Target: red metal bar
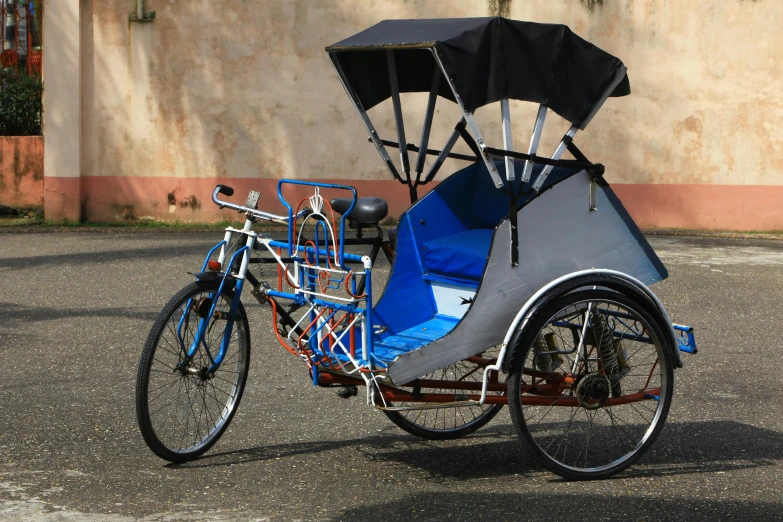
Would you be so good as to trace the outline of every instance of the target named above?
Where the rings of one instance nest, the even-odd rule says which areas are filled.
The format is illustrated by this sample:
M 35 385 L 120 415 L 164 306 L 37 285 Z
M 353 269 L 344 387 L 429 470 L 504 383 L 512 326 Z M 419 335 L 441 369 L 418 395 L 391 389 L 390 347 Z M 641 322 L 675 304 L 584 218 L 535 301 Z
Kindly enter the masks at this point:
M 329 308 L 324 308 L 302 332 L 299 336 L 297 340 L 297 345 L 301 350 L 302 346 L 302 338 L 307 332 L 311 330 L 316 323 L 326 312 Z
M 656 360 L 648 376 L 647 380 L 643 389 L 646 389 L 649 384 L 651 380 L 656 367 L 660 359 L 656 358 Z
M 470 381 L 456 381 L 434 380 L 420 379 L 402 386 L 407 387 L 413 387 L 415 382 L 422 388 L 444 389 L 463 390 L 482 390 L 482 382 Z M 489 382 L 488 387 L 489 391 L 503 392 L 507 390 L 506 384 L 502 383 L 493 383 Z
M 365 381 L 360 378 L 347 376 L 338 374 L 334 374 L 321 371 L 319 374 L 319 384 L 346 384 L 361 385 L 365 385 Z
M 522 405 L 562 406 L 573 407 L 579 406 L 579 401 L 574 397 L 569 397 L 529 396 L 522 396 Z M 657 388 L 615 398 L 609 398 L 604 405 L 609 406 L 615 406 L 647 400 L 654 400 L 646 397 L 647 394 L 660 395 L 660 388 Z
M 489 359 L 478 356 L 472 356 L 465 359 L 465 360 L 477 365 L 481 367 L 485 367 L 495 363 L 497 359 Z
M 397 388 L 381 387 L 385 398 L 391 401 L 402 402 L 442 403 L 457 402 L 455 394 L 421 394 L 415 395 L 410 392 Z M 578 398 L 559 395 L 523 395 L 522 400 L 523 405 L 578 407 L 579 403 Z M 660 388 L 655 388 L 616 398 L 610 398 L 606 401 L 605 406 L 616 406 L 650 399 L 645 395 L 660 395 Z M 326 384 L 338 383 L 343 384 L 363 385 L 366 383 L 361 379 L 340 375 L 321 372 L 319 376 L 319 384 Z M 490 395 L 486 399 L 485 404 L 508 404 L 508 396 Z M 467 395 L 459 394 L 460 400 L 480 401 L 480 395 Z M 541 386 L 537 386 L 536 391 L 541 392 Z
M 420 394 L 415 396 L 409 392 L 393 389 L 384 389 L 383 394 L 386 399 L 396 402 L 412 402 L 435 403 L 446 403 L 473 400 L 471 401 L 476 401 L 480 400 L 480 395 L 459 395 L 460 399 L 456 400 L 456 395 L 452 394 Z M 490 404 L 508 404 L 508 400 L 507 396 L 489 395 L 486 399 L 485 403 Z
M 415 396 L 409 393 L 396 390 L 384 390 L 384 397 L 392 401 L 405 402 L 446 403 L 457 402 L 456 395 L 444 394 L 422 394 Z M 523 405 L 574 407 L 579 407 L 579 401 L 576 397 L 558 396 L 538 396 L 524 395 L 521 401 Z M 650 399 L 644 396 L 648 394 L 660 394 L 660 388 L 616 398 L 611 398 L 606 401 L 605 406 L 616 406 Z M 485 404 L 508 404 L 508 396 L 491 395 L 486 398 Z M 461 400 L 480 401 L 480 395 L 460 395 Z

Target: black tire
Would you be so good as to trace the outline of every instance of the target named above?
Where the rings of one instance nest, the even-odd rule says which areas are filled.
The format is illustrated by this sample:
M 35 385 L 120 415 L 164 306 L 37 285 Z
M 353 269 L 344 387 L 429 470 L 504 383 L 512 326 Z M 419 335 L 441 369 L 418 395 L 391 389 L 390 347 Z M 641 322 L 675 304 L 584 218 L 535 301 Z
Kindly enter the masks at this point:
M 184 352 L 180 347 L 176 334 L 181 317 L 184 322 L 181 329 L 184 347 L 191 346 L 199 319 L 198 310 L 208 310 L 210 301 L 204 301 L 217 293 L 218 282 L 193 282 L 174 295 L 159 314 L 149 334 L 140 358 L 136 387 L 136 406 L 138 423 L 145 442 L 156 455 L 168 461 L 178 463 L 193 460 L 205 452 L 218 440 L 228 427 L 241 401 L 249 369 L 250 353 L 249 327 L 245 310 L 240 302 L 233 325 L 229 346 L 222 363 L 210 378 L 204 370 L 210 366 L 203 342 L 186 366 L 182 366 Z M 225 331 L 227 320 L 211 317 L 204 339 L 213 357 L 218 353 Z M 224 290 L 215 310 L 228 312 L 234 293 Z
M 502 409 L 502 405 L 496 404 L 479 405 L 475 404 L 467 404 L 463 406 L 428 409 L 415 409 L 400 411 L 382 410 L 391 421 L 403 430 L 418 437 L 429 440 L 448 440 L 460 438 L 472 433 L 487 424 Z M 468 380 L 472 382 L 481 382 L 484 372 L 468 360 L 465 360 L 426 375 L 421 379 L 460 380 Z M 422 388 L 420 393 L 454 393 L 454 390 Z M 415 407 L 418 403 L 397 403 L 393 406 Z M 490 353 L 495 353 L 499 349 L 494 349 L 483 355 L 490 358 Z M 387 400 L 387 406 L 392 406 Z
M 513 365 L 508 381 L 509 408 L 517 433 L 535 459 L 547 469 L 569 480 L 605 479 L 625 469 L 639 459 L 660 433 L 669 410 L 673 392 L 673 360 L 664 331 L 664 318 L 651 315 L 649 306 L 630 296 L 605 289 L 575 291 L 542 304 L 532 315 L 513 348 Z M 549 361 L 536 359 L 535 341 L 551 333 L 563 352 L 576 346 L 583 330 L 587 347 L 577 363 L 576 354 L 562 355 L 560 365 L 555 360 L 544 372 L 541 368 Z M 541 397 L 546 387 L 557 381 L 559 373 L 567 383 L 558 396 L 536 405 L 522 405 L 521 386 L 528 386 L 526 397 Z M 621 353 L 624 365 L 617 362 L 614 371 L 608 373 L 599 346 L 610 331 L 601 329 L 600 321 L 605 321 L 612 333 L 611 338 L 615 354 Z M 636 394 L 646 400 L 612 405 L 606 401 Z M 592 310 L 588 329 L 580 329 L 588 317 L 587 310 Z M 574 405 L 561 404 L 567 401 Z

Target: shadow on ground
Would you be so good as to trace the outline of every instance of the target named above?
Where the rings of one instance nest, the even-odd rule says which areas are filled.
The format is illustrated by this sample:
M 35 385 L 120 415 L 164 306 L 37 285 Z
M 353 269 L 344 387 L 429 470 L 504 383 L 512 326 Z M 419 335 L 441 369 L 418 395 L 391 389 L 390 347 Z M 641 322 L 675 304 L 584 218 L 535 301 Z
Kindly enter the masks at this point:
M 410 495 L 388 502 L 367 505 L 334 514 L 331 520 L 349 521 L 360 520 L 408 521 L 421 520 L 431 521 L 488 520 L 731 520 L 781 520 L 780 504 L 776 503 L 755 501 L 751 502 L 680 498 L 644 498 L 642 491 L 637 495 L 623 494 L 609 497 L 601 494 L 531 493 L 508 494 L 487 493 L 437 492 Z
M 194 241 L 194 245 L 177 245 L 131 249 L 119 249 L 106 251 L 19 257 L 15 257 L 0 259 L 0 269 L 28 269 L 41 268 L 55 265 L 59 266 L 76 265 L 92 265 L 110 262 L 125 261 L 143 259 L 147 261 L 158 260 L 165 258 L 177 258 L 189 255 L 205 255 L 211 246 L 208 241 Z M 219 238 L 212 243 L 217 242 Z
M 95 317 L 116 318 L 138 319 L 150 322 L 154 320 L 158 313 L 157 311 L 151 311 L 138 308 L 114 307 L 86 308 L 42 307 L 35 307 L 21 306 L 15 303 L 0 302 L 0 329 L 13 327 L 15 322 L 22 324 L 34 322 L 74 318 L 91 318 Z
M 461 481 L 520 475 L 542 471 L 522 448 L 511 426 L 498 424 L 460 442 L 437 442 L 421 441 L 407 435 L 382 435 L 351 439 L 262 446 L 237 451 L 209 454 L 191 463 L 168 466 L 178 469 L 236 465 L 265 460 L 331 452 L 346 451 L 353 455 L 359 454 L 369 461 L 387 463 L 418 474 L 424 471 L 432 479 Z M 668 423 L 650 450 L 638 464 L 616 477 L 620 479 L 634 477 L 658 477 L 709 472 L 720 472 L 773 466 L 776 460 L 783 459 L 783 434 L 773 431 L 733 421 Z

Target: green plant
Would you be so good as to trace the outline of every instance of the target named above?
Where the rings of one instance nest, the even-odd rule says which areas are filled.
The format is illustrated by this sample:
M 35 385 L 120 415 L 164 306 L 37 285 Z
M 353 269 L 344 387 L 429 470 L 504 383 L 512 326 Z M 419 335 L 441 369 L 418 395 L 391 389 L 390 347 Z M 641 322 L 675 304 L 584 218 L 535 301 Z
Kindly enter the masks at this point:
M 0 69 L 0 136 L 21 136 L 40 135 L 42 128 L 42 100 L 43 84 L 40 78 L 36 76 L 29 76 L 12 68 Z

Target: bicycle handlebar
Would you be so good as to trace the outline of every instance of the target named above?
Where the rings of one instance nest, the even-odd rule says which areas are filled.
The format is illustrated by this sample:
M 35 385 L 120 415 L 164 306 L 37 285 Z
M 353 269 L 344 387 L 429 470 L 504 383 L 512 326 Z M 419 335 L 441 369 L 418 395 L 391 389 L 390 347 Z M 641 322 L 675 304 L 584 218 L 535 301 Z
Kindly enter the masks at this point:
M 218 194 L 223 194 L 229 197 L 234 194 L 234 189 L 226 185 L 217 185 L 212 194 L 212 201 L 220 208 L 226 208 L 235 210 L 241 213 L 248 213 L 257 218 L 288 226 L 288 216 L 281 216 L 224 201 L 218 198 Z M 295 217 L 300 218 L 306 215 L 311 210 L 307 208 L 298 213 Z

